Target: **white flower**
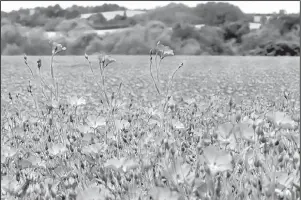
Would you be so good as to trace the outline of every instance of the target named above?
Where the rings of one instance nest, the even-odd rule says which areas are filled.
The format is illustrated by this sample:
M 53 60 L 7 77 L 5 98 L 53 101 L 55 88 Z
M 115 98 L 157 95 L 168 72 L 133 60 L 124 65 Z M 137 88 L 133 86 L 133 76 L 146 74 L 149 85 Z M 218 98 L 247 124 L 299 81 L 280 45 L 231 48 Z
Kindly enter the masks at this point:
M 83 97 L 79 98 L 78 98 L 75 96 L 71 97 L 69 97 L 68 101 L 71 105 L 72 106 L 76 106 L 85 105 L 86 103 L 86 101 Z
M 160 40 L 157 44 L 155 51 L 157 52 L 161 59 L 162 59 L 169 56 L 174 56 L 174 52 L 173 51 L 170 47 L 160 44 Z
M 98 58 L 100 63 L 103 63 L 104 68 L 110 64 L 111 63 L 115 62 L 117 61 L 113 58 L 107 55 L 101 54 L 100 54 Z
M 65 51 L 66 49 L 66 47 L 63 47 L 62 44 L 61 44 L 54 42 L 50 41 L 50 42 L 52 46 L 52 55 L 54 55 L 62 51 Z

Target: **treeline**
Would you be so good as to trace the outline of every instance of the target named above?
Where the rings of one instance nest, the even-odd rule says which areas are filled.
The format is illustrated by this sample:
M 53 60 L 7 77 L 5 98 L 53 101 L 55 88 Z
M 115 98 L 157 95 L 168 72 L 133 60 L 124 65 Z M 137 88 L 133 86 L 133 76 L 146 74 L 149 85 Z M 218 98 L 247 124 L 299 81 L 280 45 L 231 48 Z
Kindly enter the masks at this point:
M 176 54 L 193 55 L 268 55 L 272 56 L 279 55 L 300 55 L 300 20 L 299 15 L 276 15 L 271 19 L 267 21 L 257 30 L 250 30 L 248 22 L 252 21 L 252 16 L 244 14 L 239 8 L 227 3 L 220 3 L 210 2 L 205 4 L 201 4 L 193 8 L 188 7 L 182 4 L 170 4 L 164 7 L 152 10 L 140 15 L 132 17 L 127 17 L 126 14 L 122 15 L 118 15 L 113 19 L 107 20 L 99 13 L 91 16 L 87 19 L 69 19 L 61 20 L 62 17 L 46 18 L 52 20 L 42 26 L 34 26 L 35 28 L 19 23 L 12 22 L 12 18 L 8 17 L 1 18 L 1 55 L 19 55 L 25 53 L 29 55 L 50 55 L 51 51 L 49 47 L 47 37 L 42 35 L 46 31 L 57 31 L 62 33 L 61 37 L 54 39 L 67 47 L 66 55 L 82 55 L 86 52 L 92 54 L 102 51 L 112 54 L 148 54 L 150 49 L 154 47 L 158 41 L 169 46 L 174 50 Z M 132 27 L 131 29 L 121 32 L 111 33 L 101 37 L 94 33 L 83 33 L 88 30 L 99 29 L 105 29 L 109 27 Z M 204 24 L 205 26 L 199 29 L 193 26 L 197 24 Z

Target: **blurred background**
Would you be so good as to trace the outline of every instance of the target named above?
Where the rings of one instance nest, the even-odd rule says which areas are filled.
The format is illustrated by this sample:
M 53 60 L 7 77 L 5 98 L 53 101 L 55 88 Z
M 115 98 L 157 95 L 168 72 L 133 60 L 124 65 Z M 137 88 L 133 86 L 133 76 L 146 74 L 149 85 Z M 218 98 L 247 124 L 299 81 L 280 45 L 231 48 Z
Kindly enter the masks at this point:
M 97 1 L 84 2 L 78 1 L 60 1 L 31 2 L 1 1 L 1 55 L 51 55 L 50 40 L 60 43 L 68 48 L 60 55 L 74 55 L 95 54 L 101 52 L 122 55 L 146 55 L 160 40 L 162 44 L 170 46 L 174 51 L 176 55 L 251 55 L 274 56 L 300 56 L 300 1 L 266 2 L 262 1 L 226 2 L 208 2 L 198 1 L 188 2 L 154 1 L 136 2 L 124 1 L 120 2 L 116 1 L 107 2 Z

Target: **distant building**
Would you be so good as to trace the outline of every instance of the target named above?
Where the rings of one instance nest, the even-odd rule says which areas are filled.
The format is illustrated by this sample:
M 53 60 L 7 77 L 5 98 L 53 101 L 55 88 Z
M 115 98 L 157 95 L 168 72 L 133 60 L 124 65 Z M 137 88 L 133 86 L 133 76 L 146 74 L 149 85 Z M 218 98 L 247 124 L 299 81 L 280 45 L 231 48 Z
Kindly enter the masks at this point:
M 253 17 L 253 22 L 256 23 L 260 23 L 261 21 L 261 16 L 256 15 L 256 16 Z
M 250 30 L 255 30 L 260 28 L 262 24 L 260 23 L 249 23 L 249 26 Z
M 253 17 L 253 22 L 256 23 L 262 23 L 262 17 L 265 17 L 267 21 L 271 19 L 272 16 L 270 15 L 256 15 L 254 16 Z

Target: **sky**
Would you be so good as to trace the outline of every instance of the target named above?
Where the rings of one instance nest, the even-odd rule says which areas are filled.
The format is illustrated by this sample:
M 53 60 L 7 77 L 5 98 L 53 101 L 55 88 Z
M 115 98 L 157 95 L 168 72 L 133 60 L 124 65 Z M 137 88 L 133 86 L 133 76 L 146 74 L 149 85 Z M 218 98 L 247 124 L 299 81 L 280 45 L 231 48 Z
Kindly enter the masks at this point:
M 160 6 L 164 6 L 172 2 L 186 4 L 187 6 L 194 7 L 200 3 L 205 3 L 209 1 L 1 1 L 1 11 L 9 12 L 13 10 L 18 10 L 21 8 L 34 8 L 38 6 L 41 7 L 46 7 L 50 5 L 55 6 L 53 5 L 59 4 L 63 8 L 71 7 L 74 4 L 81 6 L 94 6 L 101 5 L 105 3 L 112 3 L 120 5 L 125 7 L 129 9 L 151 9 Z M 300 13 L 300 1 L 218 1 L 221 2 L 227 2 L 237 6 L 245 13 L 270 13 L 277 12 L 277 14 L 281 8 L 287 11 L 287 13 Z

